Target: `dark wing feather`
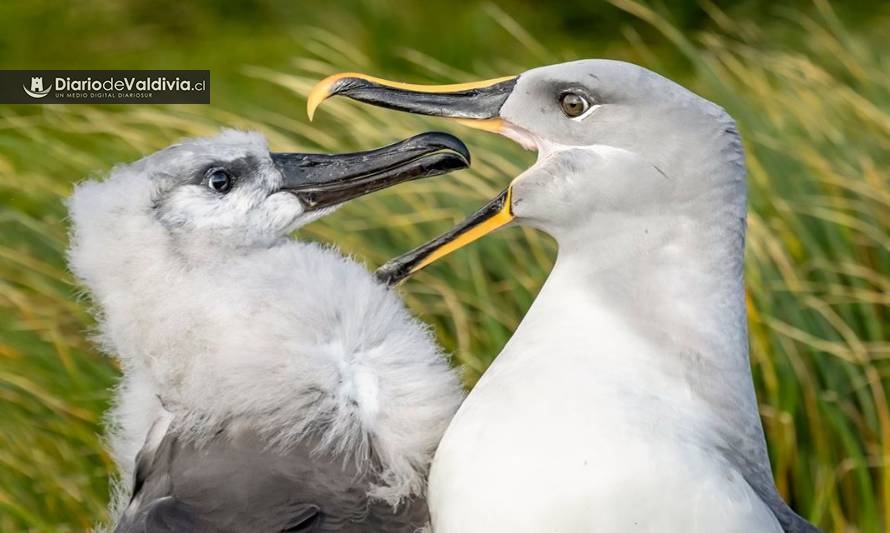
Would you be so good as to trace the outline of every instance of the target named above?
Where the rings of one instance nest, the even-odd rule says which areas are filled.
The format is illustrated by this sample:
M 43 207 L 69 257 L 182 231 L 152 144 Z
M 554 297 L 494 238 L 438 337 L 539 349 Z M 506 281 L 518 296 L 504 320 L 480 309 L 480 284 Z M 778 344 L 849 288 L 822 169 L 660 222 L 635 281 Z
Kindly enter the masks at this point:
M 190 531 L 199 531 L 206 528 L 206 524 L 202 526 L 200 518 L 189 506 L 170 497 L 155 500 L 146 506 L 145 512 L 141 513 L 144 520 L 140 528 L 141 531 L 150 531 L 154 533 L 170 533 Z
M 316 454 L 317 439 L 308 438 L 285 453 L 273 452 L 254 432 L 242 431 L 234 435 L 221 435 L 199 447 L 168 432 L 155 449 L 145 449 L 138 455 L 133 498 L 116 529 L 116 533 L 149 533 L 173 531 L 216 532 L 365 532 L 369 531 L 413 533 L 428 522 L 426 502 L 421 499 L 411 501 L 394 510 L 388 504 L 369 500 L 366 495 L 372 481 L 347 460 Z
M 820 533 L 819 529 L 797 514 L 788 506 L 777 491 L 773 478 L 767 466 L 768 460 L 760 459 L 757 463 L 746 458 L 752 454 L 743 454 L 730 450 L 725 451 L 727 456 L 741 472 L 747 482 L 759 497 L 765 502 L 779 522 L 785 533 Z

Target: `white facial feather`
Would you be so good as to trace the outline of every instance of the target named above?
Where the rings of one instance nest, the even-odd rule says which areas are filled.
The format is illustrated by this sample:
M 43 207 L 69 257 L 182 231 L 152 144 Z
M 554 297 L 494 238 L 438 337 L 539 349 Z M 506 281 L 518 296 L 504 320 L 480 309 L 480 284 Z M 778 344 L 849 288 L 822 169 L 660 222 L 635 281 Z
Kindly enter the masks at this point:
M 333 249 L 285 238 L 289 230 L 308 221 L 298 201 L 288 193 L 271 194 L 276 180 L 265 143 L 257 134 L 229 131 L 216 138 L 185 142 L 129 165 L 116 167 L 106 181 L 79 184 L 69 203 L 72 225 L 69 260 L 73 273 L 92 294 L 98 312 L 101 347 L 121 360 L 124 375 L 111 421 L 120 428 L 110 443 L 125 473 L 162 405 L 176 416 L 175 426 L 196 439 L 211 436 L 231 418 L 249 421 L 273 443 L 285 447 L 299 441 L 313 425 L 325 427 L 323 445 L 371 469 L 377 457 L 380 483 L 371 495 L 393 502 L 424 490 L 424 477 L 439 439 L 462 398 L 460 384 L 427 327 L 413 318 L 394 292 L 377 282 L 363 267 Z M 242 189 L 237 197 L 221 199 L 176 174 L 179 167 L 190 173 L 210 159 L 233 159 L 247 155 L 258 157 L 260 178 L 253 189 Z

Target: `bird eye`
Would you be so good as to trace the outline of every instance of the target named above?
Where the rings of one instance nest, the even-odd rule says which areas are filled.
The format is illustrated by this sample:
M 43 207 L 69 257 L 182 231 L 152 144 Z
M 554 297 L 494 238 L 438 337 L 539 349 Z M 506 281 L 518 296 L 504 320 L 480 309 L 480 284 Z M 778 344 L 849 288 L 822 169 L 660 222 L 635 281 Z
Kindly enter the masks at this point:
M 590 105 L 586 98 L 576 93 L 570 92 L 566 92 L 561 95 L 559 101 L 562 109 L 566 116 L 574 118 L 579 116 L 589 109 Z
M 222 169 L 215 169 L 208 174 L 207 181 L 207 186 L 213 190 L 220 193 L 226 193 L 232 188 L 233 180 L 231 175 L 226 171 Z

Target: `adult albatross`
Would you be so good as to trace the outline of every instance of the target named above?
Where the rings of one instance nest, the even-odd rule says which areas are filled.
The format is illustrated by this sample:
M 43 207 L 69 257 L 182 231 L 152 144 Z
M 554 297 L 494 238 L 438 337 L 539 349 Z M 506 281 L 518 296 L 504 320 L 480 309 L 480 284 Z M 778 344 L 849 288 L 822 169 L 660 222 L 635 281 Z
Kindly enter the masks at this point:
M 457 228 L 384 266 L 378 274 L 393 283 L 451 251 L 499 227 L 513 223 L 530 225 L 551 234 L 560 246 L 555 266 L 521 325 L 465 401 L 449 427 L 436 454 L 430 480 L 431 511 L 435 533 L 510 532 L 810 532 L 816 529 L 793 512 L 776 493 L 749 368 L 743 272 L 746 201 L 745 160 L 733 119 L 721 108 L 643 67 L 617 61 L 585 60 L 533 69 L 515 77 L 445 87 L 409 85 L 353 73 L 338 74 L 321 81 L 309 96 L 309 116 L 324 99 L 335 94 L 398 110 L 457 119 L 467 125 L 500 133 L 538 151 L 537 163 L 512 181 L 504 192 Z

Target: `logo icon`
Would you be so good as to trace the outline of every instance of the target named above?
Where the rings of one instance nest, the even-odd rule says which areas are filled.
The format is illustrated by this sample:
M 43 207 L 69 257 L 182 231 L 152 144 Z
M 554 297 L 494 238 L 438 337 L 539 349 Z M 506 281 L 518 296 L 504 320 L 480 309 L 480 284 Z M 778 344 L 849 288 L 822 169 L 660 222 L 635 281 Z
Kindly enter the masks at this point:
M 30 90 L 23 85 L 23 88 L 28 95 L 33 98 L 42 98 L 46 96 L 50 92 L 51 88 L 49 87 L 45 89 L 43 87 L 43 77 L 31 77 L 31 86 Z

